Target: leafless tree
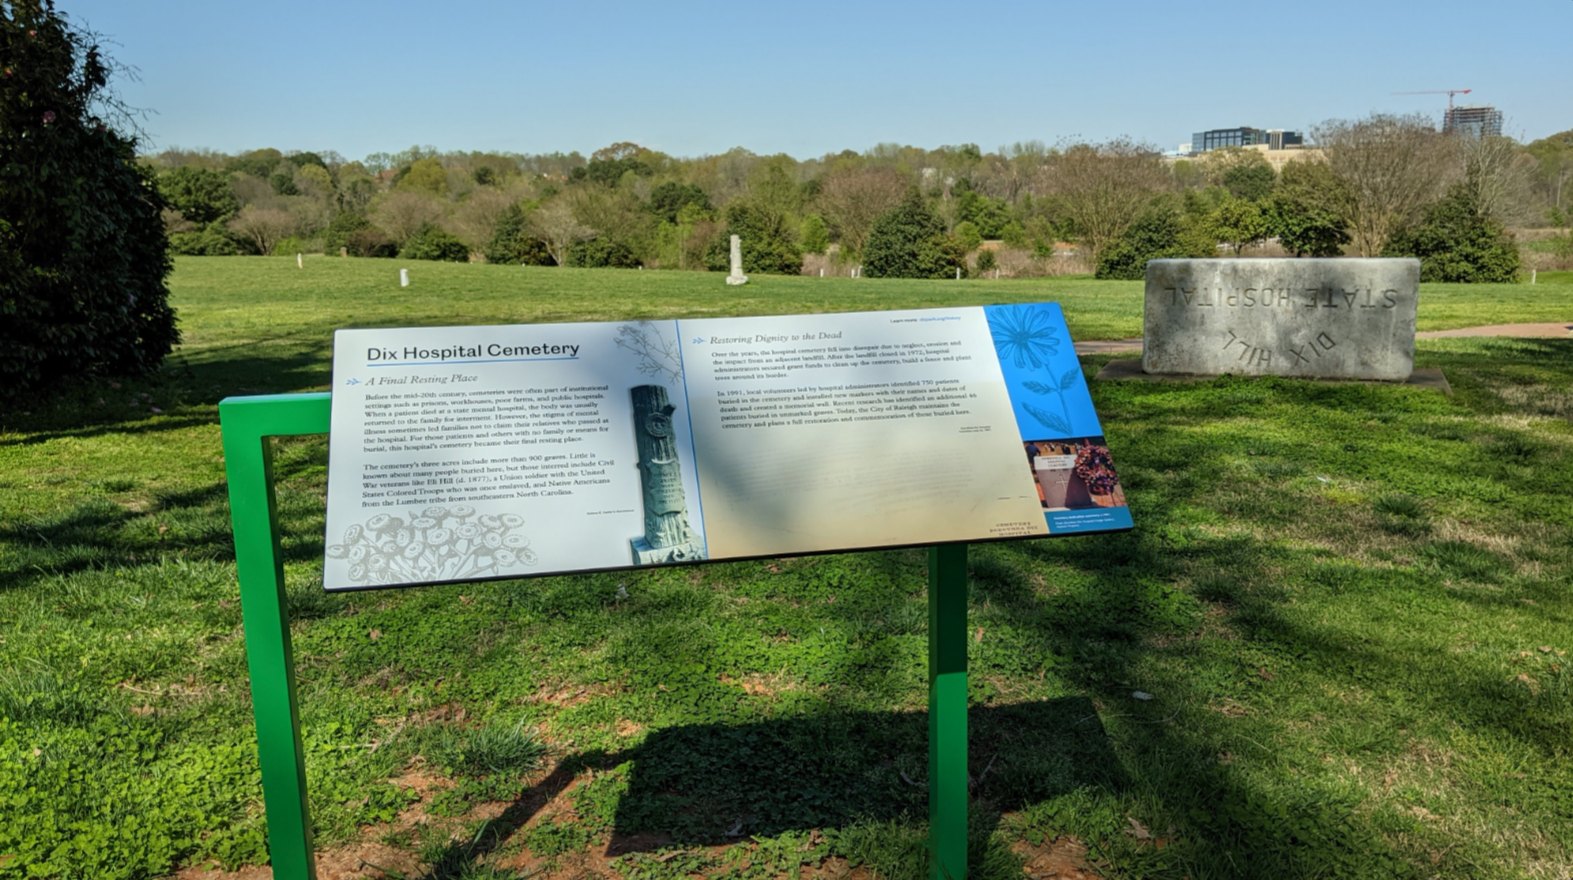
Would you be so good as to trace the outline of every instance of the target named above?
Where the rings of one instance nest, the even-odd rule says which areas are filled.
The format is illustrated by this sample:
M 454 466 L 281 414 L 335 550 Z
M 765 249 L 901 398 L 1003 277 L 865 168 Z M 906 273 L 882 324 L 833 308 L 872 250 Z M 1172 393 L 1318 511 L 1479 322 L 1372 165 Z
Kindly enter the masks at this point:
M 1461 136 L 1459 144 L 1463 162 L 1463 181 L 1475 199 L 1481 214 L 1511 226 L 1532 221 L 1534 212 L 1531 206 L 1530 177 L 1536 166 L 1535 158 L 1523 152 L 1511 138 L 1500 136 L 1475 137 Z
M 826 179 L 816 202 L 825 218 L 839 232 L 839 240 L 844 253 L 856 254 L 861 252 L 875 219 L 898 204 L 910 183 L 904 175 L 888 167 L 870 167 L 859 170 L 837 173 Z
M 401 246 L 418 232 L 425 224 L 438 222 L 443 217 L 443 206 L 432 197 L 416 192 L 394 192 L 389 194 L 372 210 L 370 220 L 389 235 L 395 243 Z
M 247 205 L 227 224 L 231 230 L 254 243 L 263 255 L 271 254 L 276 244 L 295 232 L 297 221 L 288 211 L 272 208 L 259 208 L 253 205 Z
M 482 250 L 493 237 L 498 221 L 516 200 L 499 188 L 484 186 L 475 188 L 455 207 L 452 231 L 473 250 Z
M 1334 175 L 1344 184 L 1347 202 L 1342 213 L 1350 220 L 1352 245 L 1358 256 L 1379 256 L 1395 231 L 1412 222 L 1458 177 L 1457 140 L 1439 133 L 1424 114 L 1402 115 L 1375 114 L 1359 121 L 1331 120 L 1313 129 L 1313 136 Z
M 1053 163 L 1050 179 L 1051 191 L 1065 217 L 1070 220 L 1081 243 L 1094 263 L 1102 250 L 1121 236 L 1138 217 L 1154 195 L 1169 185 L 1170 176 L 1155 149 L 1122 138 L 1099 144 L 1076 144 L 1064 150 Z
M 556 198 L 532 213 L 528 220 L 531 231 L 547 244 L 549 252 L 559 266 L 564 265 L 567 247 L 594 236 L 597 231 L 577 220 L 572 204 L 565 198 Z

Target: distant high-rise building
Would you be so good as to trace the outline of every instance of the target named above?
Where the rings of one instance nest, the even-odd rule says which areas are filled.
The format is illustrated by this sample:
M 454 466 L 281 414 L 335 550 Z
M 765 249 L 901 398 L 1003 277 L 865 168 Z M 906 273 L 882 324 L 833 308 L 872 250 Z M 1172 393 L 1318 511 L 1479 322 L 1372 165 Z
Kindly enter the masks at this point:
M 1268 130 L 1267 135 L 1267 142 L 1269 150 L 1280 150 L 1303 146 L 1303 136 L 1297 132 L 1281 130 Z
M 1194 133 L 1190 145 L 1191 152 L 1201 153 L 1220 148 L 1264 145 L 1270 150 L 1279 150 L 1303 146 L 1303 136 L 1297 132 L 1281 130 L 1264 130 L 1251 127 L 1239 127 L 1230 129 L 1218 129 Z
M 1444 116 L 1443 133 L 1457 133 L 1478 137 L 1502 135 L 1503 113 L 1492 106 L 1457 106 L 1449 109 Z

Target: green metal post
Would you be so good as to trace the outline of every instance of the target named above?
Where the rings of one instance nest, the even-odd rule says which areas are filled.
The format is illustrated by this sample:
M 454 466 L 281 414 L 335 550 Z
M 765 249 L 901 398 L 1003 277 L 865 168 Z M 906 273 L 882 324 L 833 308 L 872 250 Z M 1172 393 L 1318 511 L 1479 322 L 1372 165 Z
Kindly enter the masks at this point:
M 964 880 L 967 866 L 968 780 L 967 737 L 967 621 L 966 544 L 934 546 L 929 551 L 929 750 L 930 880 Z
M 225 398 L 219 406 L 239 584 L 273 877 L 277 880 L 316 880 L 304 761 L 272 473 L 272 436 L 328 433 L 330 421 L 330 394 L 312 394 Z

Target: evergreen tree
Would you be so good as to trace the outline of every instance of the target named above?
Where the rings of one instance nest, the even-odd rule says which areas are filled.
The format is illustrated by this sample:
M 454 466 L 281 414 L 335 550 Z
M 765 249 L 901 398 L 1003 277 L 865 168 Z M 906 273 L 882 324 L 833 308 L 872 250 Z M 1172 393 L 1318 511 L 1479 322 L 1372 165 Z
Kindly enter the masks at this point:
M 896 207 L 880 216 L 874 221 L 864 248 L 864 274 L 871 278 L 935 278 L 954 277 L 956 267 L 965 268 L 965 249 L 959 241 L 945 234 L 943 222 L 930 208 L 918 189 L 913 187 Z
M 1422 221 L 1415 227 L 1399 232 L 1390 241 L 1383 256 L 1412 256 L 1421 259 L 1421 282 L 1514 282 L 1521 267 L 1519 251 L 1501 223 L 1482 212 L 1474 188 L 1464 183 L 1453 185 L 1443 198 L 1426 209 Z
M 98 113 L 119 106 L 107 89 L 111 66 L 89 35 L 73 27 L 49 0 L 12 0 L 0 4 L 0 169 L 0 394 L 19 393 L 67 375 L 144 372 L 156 368 L 179 338 L 165 280 L 171 268 L 161 211 L 166 205 L 150 172 L 135 163 L 135 138 L 118 131 Z

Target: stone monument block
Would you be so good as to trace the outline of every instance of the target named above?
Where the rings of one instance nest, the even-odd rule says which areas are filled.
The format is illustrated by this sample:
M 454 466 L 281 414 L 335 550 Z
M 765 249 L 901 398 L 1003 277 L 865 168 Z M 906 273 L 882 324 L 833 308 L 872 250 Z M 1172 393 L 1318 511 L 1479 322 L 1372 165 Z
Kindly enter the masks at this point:
M 1142 368 L 1147 374 L 1176 375 L 1242 374 L 1394 381 L 1409 380 L 1413 367 L 1420 261 L 1411 258 L 1351 259 L 1270 258 L 1266 259 L 1176 259 L 1151 261 L 1147 264 Z

